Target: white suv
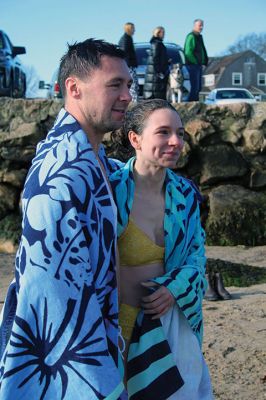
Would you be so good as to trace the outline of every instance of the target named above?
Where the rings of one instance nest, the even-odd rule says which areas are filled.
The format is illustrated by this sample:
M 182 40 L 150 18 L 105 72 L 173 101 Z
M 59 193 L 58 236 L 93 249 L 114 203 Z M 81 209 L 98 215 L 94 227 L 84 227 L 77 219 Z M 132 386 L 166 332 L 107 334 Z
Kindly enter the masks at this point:
M 182 65 L 182 71 L 184 79 L 183 86 L 183 90 L 182 101 L 187 102 L 190 91 L 191 87 L 190 83 L 189 73 L 185 65 L 185 57 L 182 49 L 179 45 L 172 43 L 167 43 L 163 42 L 167 49 L 168 58 L 172 60 L 172 64 L 181 63 Z M 138 64 L 137 71 L 138 80 L 139 88 L 139 97 L 142 98 L 143 94 L 143 88 L 147 63 L 148 53 L 150 49 L 150 42 L 144 42 L 142 43 L 135 43 L 134 45 L 137 57 Z

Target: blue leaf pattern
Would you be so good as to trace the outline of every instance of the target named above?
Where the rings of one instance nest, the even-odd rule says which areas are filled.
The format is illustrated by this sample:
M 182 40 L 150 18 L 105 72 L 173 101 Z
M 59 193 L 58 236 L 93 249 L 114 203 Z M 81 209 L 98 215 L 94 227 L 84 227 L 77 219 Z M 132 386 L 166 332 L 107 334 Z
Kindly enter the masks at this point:
M 10 316 L 7 300 L 3 310 L 4 317 L 0 329 L 0 337 L 11 331 L 10 337 L 5 337 L 6 346 L 0 345 L 0 399 L 11 400 L 30 399 L 59 400 L 86 399 L 125 398 L 124 389 L 118 369 L 118 305 L 116 284 L 115 257 L 116 235 L 116 210 L 96 157 L 86 136 L 75 119 L 63 109 L 59 114 L 54 126 L 45 140 L 38 145 L 36 155 L 26 181 L 23 196 L 23 232 L 16 258 L 16 288 L 17 306 L 16 311 L 12 316 L 12 332 L 6 324 L 10 324 Z M 101 147 L 99 155 L 109 174 L 112 170 Z

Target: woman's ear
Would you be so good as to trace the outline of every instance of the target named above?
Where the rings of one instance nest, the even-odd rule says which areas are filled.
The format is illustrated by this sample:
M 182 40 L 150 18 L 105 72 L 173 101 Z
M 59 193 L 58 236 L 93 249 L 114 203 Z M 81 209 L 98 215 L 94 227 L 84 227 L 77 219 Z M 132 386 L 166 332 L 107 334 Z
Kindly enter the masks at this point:
M 141 135 L 136 133 L 135 131 L 131 130 L 128 133 L 128 137 L 130 142 L 132 146 L 135 150 L 140 150 L 141 148 Z

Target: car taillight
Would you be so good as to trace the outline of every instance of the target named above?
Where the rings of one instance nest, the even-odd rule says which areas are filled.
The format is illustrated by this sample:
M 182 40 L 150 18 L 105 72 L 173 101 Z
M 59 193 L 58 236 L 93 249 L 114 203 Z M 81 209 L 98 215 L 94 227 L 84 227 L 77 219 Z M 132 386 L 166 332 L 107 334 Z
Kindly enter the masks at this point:
M 59 95 L 60 91 L 60 87 L 58 82 L 57 81 L 54 85 L 54 93 L 55 97 L 57 95 Z

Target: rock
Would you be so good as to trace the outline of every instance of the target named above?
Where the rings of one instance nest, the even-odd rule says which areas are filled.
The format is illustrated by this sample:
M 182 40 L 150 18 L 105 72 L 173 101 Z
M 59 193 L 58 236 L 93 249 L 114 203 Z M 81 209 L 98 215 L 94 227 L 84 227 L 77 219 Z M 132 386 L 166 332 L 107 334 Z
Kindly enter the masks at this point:
M 252 109 L 251 118 L 249 121 L 248 128 L 253 129 L 260 130 L 264 130 L 265 133 L 266 125 L 266 120 L 265 107 L 265 103 L 263 102 L 257 102 Z
M 186 142 L 185 141 L 183 149 L 181 153 L 181 155 L 177 163 L 177 168 L 183 168 L 188 164 L 190 153 L 191 155 L 191 150 L 190 145 Z
M 186 131 L 189 135 L 192 142 L 195 145 L 199 144 L 201 140 L 208 136 L 212 135 L 215 131 L 214 127 L 208 122 L 197 119 L 193 119 L 195 120 L 189 121 L 186 125 Z
M 15 252 L 11 250 L 13 249 L 11 248 L 16 249 L 20 240 L 21 234 L 21 229 L 22 219 L 21 215 L 15 213 L 11 214 L 7 214 L 4 218 L 0 220 L 0 239 L 1 243 L 2 251 L 0 249 L 0 253 L 4 252 L 4 248 L 6 249 L 5 251 L 9 253 L 10 252 Z M 9 247 L 10 251 L 7 250 Z
M 17 251 L 18 247 L 18 245 L 15 245 L 12 240 L 0 239 L 0 253 L 11 254 L 15 253 Z
M 256 170 L 251 173 L 250 180 L 250 185 L 249 183 L 250 188 L 261 188 L 266 187 L 266 170 L 262 171 Z
M 246 162 L 239 153 L 234 150 L 231 146 L 224 144 L 200 148 L 199 152 L 202 166 L 201 172 L 200 183 L 202 185 L 208 185 L 227 180 L 233 178 L 243 177 L 248 171 L 248 167 Z
M 7 167 L 12 168 L 12 164 L 14 167 L 14 162 L 19 163 L 25 166 L 24 163 L 27 163 L 29 168 L 29 164 L 36 152 L 36 146 L 26 146 L 22 148 L 18 146 L 11 147 L 5 146 L 7 147 L 4 146 L 0 147 L 0 165 L 2 164 L 1 159 L 1 158 L 6 161 L 8 160 L 9 162 L 4 163 L 4 166 Z
M 226 118 L 221 121 L 221 126 L 219 127 L 221 131 L 221 137 L 222 141 L 235 144 L 239 142 L 242 136 L 242 132 L 243 130 L 246 126 L 246 122 L 244 119 L 240 119 L 236 121 L 235 119 L 231 117 L 232 118 Z
M 264 151 L 266 148 L 266 142 L 264 133 L 262 131 L 246 129 L 243 133 L 244 143 L 244 149 L 242 150 L 252 153 L 258 153 Z
M 17 190 L 16 190 L 9 185 L 3 184 L 0 183 L 0 220 L 6 216 L 11 210 L 15 210 L 17 203 Z
M 205 196 L 204 209 L 204 219 L 208 219 L 209 208 L 208 204 L 212 202 L 213 195 L 209 196 L 218 184 L 229 185 L 233 183 L 246 188 L 255 189 L 259 193 L 265 193 L 266 155 L 266 103 L 261 102 L 254 105 L 244 104 L 229 105 L 224 107 L 208 106 L 199 102 L 175 104 L 175 107 L 181 116 L 185 128 L 188 132 L 185 145 L 177 165 L 176 172 L 193 180 L 198 185 Z M 0 184 L 6 185 L 9 189 L 13 188 L 16 195 L 14 212 L 19 213 L 19 197 L 22 190 L 25 177 L 35 153 L 37 142 L 44 138 L 54 122 L 58 112 L 63 105 L 64 100 L 39 99 L 33 100 L 0 98 Z M 118 141 L 112 142 L 110 133 L 105 135 L 104 142 L 108 155 L 126 162 L 133 153 L 128 146 L 121 147 L 121 136 L 117 135 Z M 221 219 L 218 224 L 222 234 L 219 240 L 219 233 L 213 229 L 209 240 L 215 240 L 215 243 L 229 240 L 227 236 L 223 236 L 228 227 L 228 219 Z M 2 218 L 6 212 L 10 213 L 10 205 L 4 192 L 5 199 L 0 198 Z M 235 210 L 233 201 L 229 204 L 226 199 L 226 204 L 231 207 L 233 221 L 237 220 L 239 211 Z M 234 243 L 242 244 L 243 237 L 242 233 L 234 237 Z M 255 245 L 259 237 L 261 244 L 262 236 L 255 233 L 252 239 Z M 248 227 L 252 232 L 257 230 L 250 217 L 249 221 L 252 226 Z M 212 215 L 209 219 L 209 233 L 216 222 L 212 222 Z
M 249 190 L 237 185 L 222 185 L 211 190 L 209 197 L 209 206 L 210 208 L 206 226 L 207 240 L 208 244 L 213 245 L 235 245 L 239 244 L 248 245 L 261 245 L 266 243 L 266 192 L 259 193 Z
M 27 174 L 27 170 L 25 169 L 24 169 L 9 171 L 6 169 L 4 170 L 0 170 L 0 182 L 7 183 L 13 186 L 20 188 L 23 186 Z

